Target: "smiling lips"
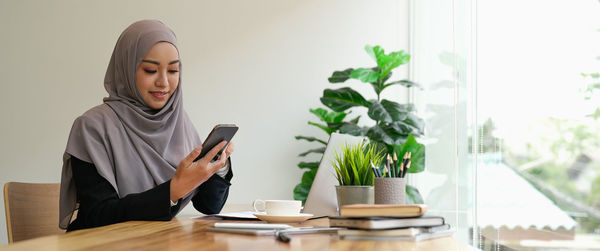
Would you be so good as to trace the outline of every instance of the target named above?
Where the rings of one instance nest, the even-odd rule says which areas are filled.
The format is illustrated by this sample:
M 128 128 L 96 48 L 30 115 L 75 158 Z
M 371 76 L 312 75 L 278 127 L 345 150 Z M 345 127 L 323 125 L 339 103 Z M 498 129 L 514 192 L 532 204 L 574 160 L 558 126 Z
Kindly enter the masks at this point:
M 159 99 L 166 99 L 168 96 L 168 92 L 166 91 L 150 91 L 150 93 L 154 98 Z

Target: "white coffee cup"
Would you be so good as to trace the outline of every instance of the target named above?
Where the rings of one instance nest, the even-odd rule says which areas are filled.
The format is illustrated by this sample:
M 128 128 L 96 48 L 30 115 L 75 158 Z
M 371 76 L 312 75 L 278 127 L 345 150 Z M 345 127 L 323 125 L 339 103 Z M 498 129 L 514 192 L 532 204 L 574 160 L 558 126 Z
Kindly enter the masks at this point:
M 262 200 L 258 199 L 253 202 L 253 207 L 256 212 L 264 212 L 268 215 L 277 216 L 292 216 L 299 215 L 301 208 L 301 201 L 297 200 Z

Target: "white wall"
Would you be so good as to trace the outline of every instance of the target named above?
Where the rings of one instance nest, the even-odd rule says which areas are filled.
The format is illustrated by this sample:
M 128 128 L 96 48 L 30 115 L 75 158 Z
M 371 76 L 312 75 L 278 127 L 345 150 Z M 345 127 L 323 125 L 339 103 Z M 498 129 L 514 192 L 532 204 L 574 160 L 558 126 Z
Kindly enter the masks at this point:
M 241 128 L 235 138 L 236 148 L 233 158 L 235 175 L 228 203 L 250 203 L 254 198 L 291 199 L 293 187 L 299 182 L 301 172 L 295 165 L 301 160 L 296 156 L 311 145 L 294 140 L 295 135 L 324 135 L 305 123 L 312 118 L 307 109 L 320 106 L 319 98 L 323 89 L 335 87 L 326 82 L 332 71 L 353 67 L 375 65 L 363 50 L 365 44 L 378 44 L 389 50 L 408 49 L 408 0 L 349 1 L 345 0 L 313 1 L 270 0 L 246 1 L 50 1 L 5 0 L 0 2 L 0 81 L 3 94 L 0 104 L 4 111 L 0 125 L 0 183 L 11 181 L 38 182 L 59 182 L 63 153 L 72 121 L 88 109 L 98 104 L 106 94 L 102 85 L 106 66 L 117 38 L 123 29 L 136 20 L 150 18 L 160 19 L 172 28 L 178 36 L 183 67 L 184 103 L 202 138 L 216 123 L 237 123 Z M 6 243 L 5 217 L 0 217 L 0 244 Z M 370 93 L 372 88 L 357 83 L 352 85 Z M 406 72 L 397 72 L 395 78 L 406 78 Z M 397 97 L 401 96 L 401 88 L 390 92 Z

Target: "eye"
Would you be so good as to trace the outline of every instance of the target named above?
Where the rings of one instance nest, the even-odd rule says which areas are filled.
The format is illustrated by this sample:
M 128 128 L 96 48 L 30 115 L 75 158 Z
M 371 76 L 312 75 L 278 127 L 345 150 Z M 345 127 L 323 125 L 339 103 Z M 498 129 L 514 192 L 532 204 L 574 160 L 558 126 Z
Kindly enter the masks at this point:
M 147 73 L 153 74 L 151 73 L 155 73 L 158 71 L 155 70 L 145 69 L 143 70 Z
M 170 70 L 167 72 L 172 73 L 176 73 L 180 71 L 176 70 Z

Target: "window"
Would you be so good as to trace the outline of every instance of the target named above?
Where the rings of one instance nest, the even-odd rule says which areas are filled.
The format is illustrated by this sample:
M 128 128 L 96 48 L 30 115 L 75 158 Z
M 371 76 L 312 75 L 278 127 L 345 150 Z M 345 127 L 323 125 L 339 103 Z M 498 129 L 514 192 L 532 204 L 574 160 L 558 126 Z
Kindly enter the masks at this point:
M 414 92 L 413 96 L 426 120 L 427 150 L 427 167 L 425 173 L 411 176 L 410 182 L 420 189 L 432 213 L 441 214 L 458 229 L 457 238 L 485 250 L 534 250 L 588 248 L 600 247 L 600 86 L 599 82 L 600 62 L 600 1 L 514 1 L 437 0 L 433 1 L 412 1 L 411 46 L 413 57 L 411 78 L 425 86 L 426 90 Z

